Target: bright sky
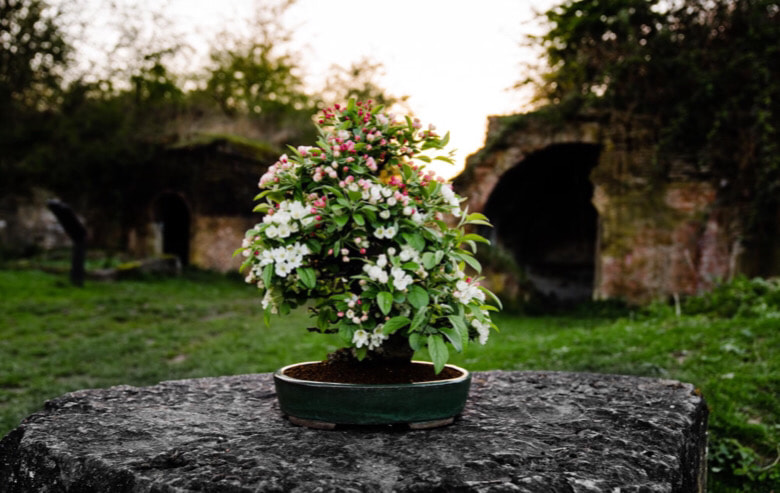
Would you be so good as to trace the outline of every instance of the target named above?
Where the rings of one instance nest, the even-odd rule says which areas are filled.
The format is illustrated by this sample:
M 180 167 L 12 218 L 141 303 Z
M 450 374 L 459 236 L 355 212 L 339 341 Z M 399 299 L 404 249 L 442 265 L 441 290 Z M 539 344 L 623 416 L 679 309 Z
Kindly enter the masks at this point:
M 409 95 L 408 106 L 425 125 L 432 122 L 441 133 L 451 131 L 451 147 L 457 149 L 455 167 L 436 168 L 440 174 L 451 176 L 461 169 L 467 156 L 483 146 L 488 115 L 510 114 L 525 110 L 530 94 L 509 89 L 524 76 L 521 62 L 534 56 L 531 51 L 520 46 L 527 34 L 540 32 L 532 12 L 545 10 L 558 2 L 551 0 L 406 0 L 380 1 L 355 0 L 298 0 L 287 12 L 283 24 L 294 30 L 292 46 L 299 52 L 304 63 L 308 83 L 313 87 L 320 86 L 332 64 L 349 67 L 352 62 L 368 57 L 383 64 L 385 75 L 379 84 L 394 95 Z M 169 0 L 165 12 L 194 47 L 204 56 L 215 33 L 227 27 L 240 26 L 240 20 L 252 17 L 256 0 Z

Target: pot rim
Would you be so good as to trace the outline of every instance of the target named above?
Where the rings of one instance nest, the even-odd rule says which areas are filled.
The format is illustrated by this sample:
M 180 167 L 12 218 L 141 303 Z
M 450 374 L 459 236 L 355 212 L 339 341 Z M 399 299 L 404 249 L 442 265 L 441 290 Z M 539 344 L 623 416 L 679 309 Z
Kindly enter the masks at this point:
M 445 364 L 445 366 L 461 372 L 460 376 L 448 379 L 418 382 L 406 383 L 374 384 L 333 382 L 326 382 L 298 379 L 284 374 L 284 371 L 292 367 L 313 364 L 322 363 L 322 361 L 307 361 L 287 365 L 275 371 L 273 375 L 275 379 L 282 380 L 289 383 L 323 387 L 350 388 L 368 388 L 410 386 L 417 387 L 436 386 L 463 382 L 471 378 L 470 371 L 452 364 Z M 412 360 L 412 363 L 422 364 L 426 365 L 433 366 L 432 362 Z

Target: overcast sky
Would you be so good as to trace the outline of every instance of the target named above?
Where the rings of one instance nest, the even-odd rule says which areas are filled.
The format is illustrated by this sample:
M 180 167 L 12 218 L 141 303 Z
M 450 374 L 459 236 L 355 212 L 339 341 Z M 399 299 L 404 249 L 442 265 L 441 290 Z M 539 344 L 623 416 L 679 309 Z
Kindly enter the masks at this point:
M 294 32 L 292 45 L 301 55 L 309 85 L 315 87 L 321 84 L 333 63 L 349 68 L 352 62 L 368 57 L 383 64 L 385 75 L 379 83 L 393 95 L 409 95 L 408 106 L 425 124 L 433 123 L 440 132 L 451 131 L 451 146 L 457 150 L 457 166 L 437 169 L 442 174 L 453 175 L 461 168 L 467 155 L 477 151 L 483 145 L 488 115 L 516 113 L 526 108 L 530 94 L 510 89 L 523 75 L 521 63 L 534 55 L 519 45 L 529 33 L 540 33 L 532 12 L 546 9 L 558 2 L 550 0 L 415 0 L 372 1 L 365 0 L 298 0 L 285 15 L 283 23 Z M 141 19 L 149 11 L 165 6 L 162 13 L 175 24 L 170 29 L 179 33 L 197 52 L 191 60 L 204 59 L 216 33 L 223 29 L 242 29 L 242 19 L 252 17 L 256 0 L 168 0 L 162 3 L 150 0 L 124 0 Z M 102 21 L 98 11 L 110 0 L 85 0 L 95 6 L 91 29 L 103 40 L 110 39 L 111 23 Z

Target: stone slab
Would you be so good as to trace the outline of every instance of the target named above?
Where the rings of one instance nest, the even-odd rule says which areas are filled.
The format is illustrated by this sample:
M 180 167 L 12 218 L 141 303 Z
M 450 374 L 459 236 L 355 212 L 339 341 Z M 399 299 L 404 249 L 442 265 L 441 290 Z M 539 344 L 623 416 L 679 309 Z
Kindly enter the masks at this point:
M 420 431 L 386 427 L 364 427 L 324 431 L 294 426 L 279 413 L 270 373 L 173 381 L 142 388 L 126 386 L 73 392 L 47 402 L 43 410 L 32 415 L 0 442 L 0 492 L 315 492 L 319 491 L 424 492 L 704 492 L 707 407 L 691 384 L 638 377 L 576 373 L 491 371 L 474 373 L 470 398 L 462 415 L 449 427 Z

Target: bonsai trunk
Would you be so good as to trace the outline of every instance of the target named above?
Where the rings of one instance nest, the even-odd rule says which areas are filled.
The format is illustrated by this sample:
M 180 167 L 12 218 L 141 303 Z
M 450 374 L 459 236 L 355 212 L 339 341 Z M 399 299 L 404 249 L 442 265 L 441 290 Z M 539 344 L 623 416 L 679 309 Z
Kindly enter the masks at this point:
M 353 348 L 343 348 L 328 354 L 327 360 L 333 362 L 339 361 L 348 363 L 374 365 L 392 365 L 401 366 L 410 364 L 415 351 L 409 346 L 408 339 L 405 335 L 396 332 L 388 337 L 380 348 L 368 352 L 366 358 L 362 361 L 358 361 Z
M 411 362 L 414 352 L 414 351 L 410 346 L 407 338 L 403 333 L 396 332 L 391 334 L 376 353 L 380 359 L 398 363 L 405 362 Z

